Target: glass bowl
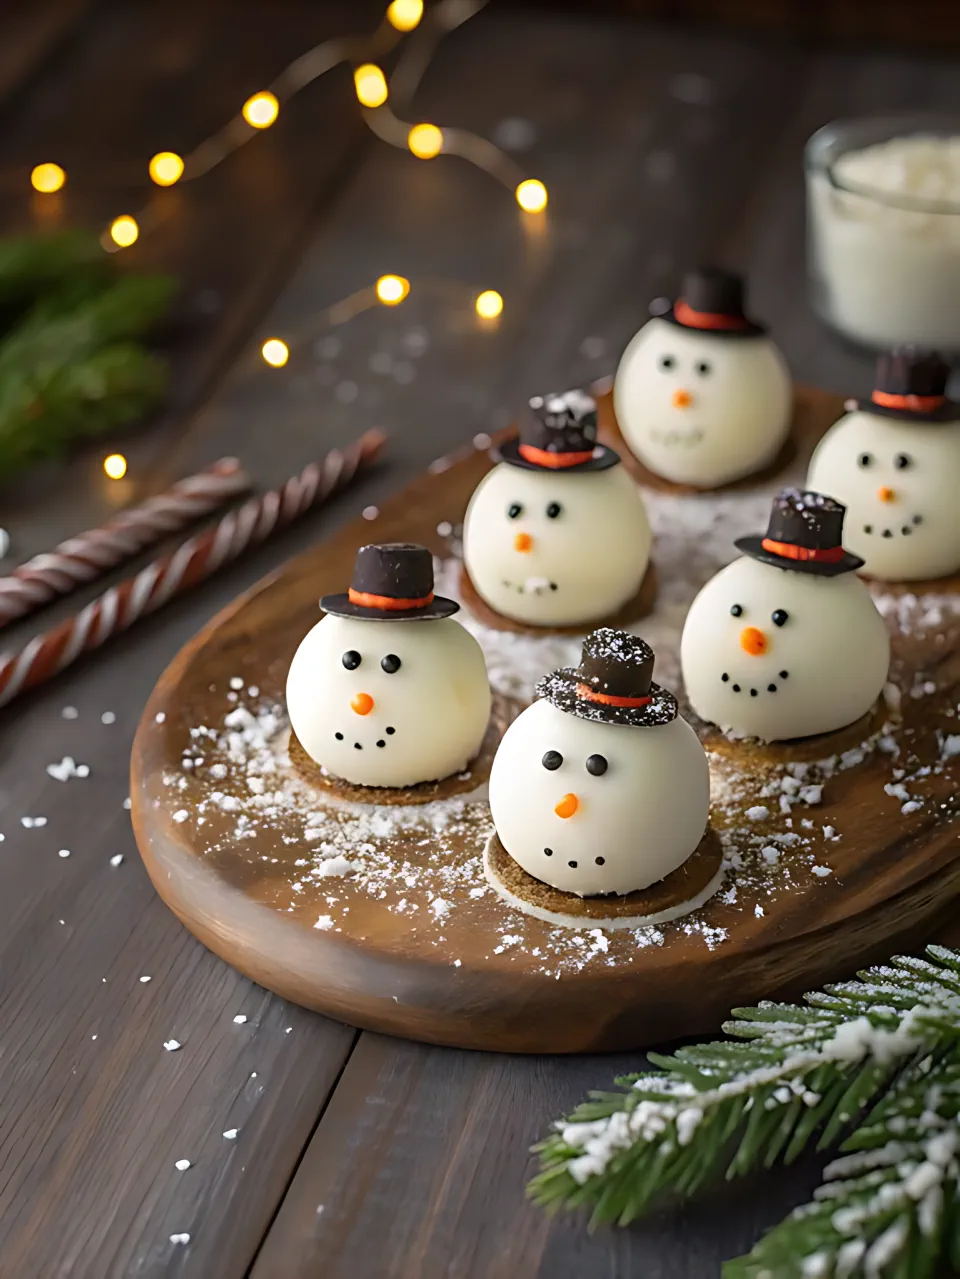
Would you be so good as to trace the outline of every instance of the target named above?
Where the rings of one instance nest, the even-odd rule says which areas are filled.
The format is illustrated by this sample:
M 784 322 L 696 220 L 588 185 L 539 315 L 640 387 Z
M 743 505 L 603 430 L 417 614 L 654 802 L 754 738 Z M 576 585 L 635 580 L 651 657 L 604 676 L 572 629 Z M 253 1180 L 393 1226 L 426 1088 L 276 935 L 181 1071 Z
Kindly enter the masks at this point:
M 809 281 L 812 306 L 825 322 L 855 344 L 874 349 L 910 342 L 933 347 L 945 353 L 960 353 L 960 202 L 950 190 L 947 199 L 916 188 L 916 175 L 908 179 L 907 164 L 888 159 L 883 187 L 852 179 L 841 157 L 895 139 L 921 136 L 932 141 L 952 139 L 960 173 L 960 116 L 913 113 L 837 121 L 823 127 L 810 138 L 805 149 Z M 937 178 L 929 177 L 925 186 L 936 186 Z

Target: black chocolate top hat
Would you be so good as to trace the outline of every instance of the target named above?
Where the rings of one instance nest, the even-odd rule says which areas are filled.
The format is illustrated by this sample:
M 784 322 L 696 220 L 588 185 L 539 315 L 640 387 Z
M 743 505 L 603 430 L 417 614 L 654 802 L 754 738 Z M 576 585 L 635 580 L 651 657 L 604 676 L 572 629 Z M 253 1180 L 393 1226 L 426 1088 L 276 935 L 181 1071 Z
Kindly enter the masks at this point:
M 876 364 L 875 385 L 870 400 L 856 400 L 856 407 L 875 415 L 887 416 L 904 422 L 927 423 L 960 420 L 960 402 L 947 398 L 946 389 L 950 368 L 935 351 L 905 344 L 880 355 Z
M 607 469 L 618 464 L 621 458 L 613 449 L 597 444 L 597 405 L 592 396 L 579 389 L 530 398 L 528 410 L 521 419 L 518 437 L 508 441 L 497 451 L 500 460 L 524 469 L 542 471 L 580 473 Z
M 580 665 L 575 668 L 564 668 L 546 676 L 536 684 L 536 697 L 545 699 L 562 711 L 587 720 L 629 726 L 647 727 L 667 724 L 678 716 L 676 697 L 652 681 L 655 653 L 639 636 L 605 626 L 594 631 L 583 641 Z
M 744 312 L 744 280 L 740 275 L 715 267 L 702 267 L 688 273 L 684 278 L 681 296 L 671 305 L 662 298 L 651 304 L 650 313 L 686 329 L 726 338 L 754 337 L 766 333 L 765 327 L 747 317 Z
M 749 536 L 738 539 L 735 544 L 738 549 L 756 559 L 780 568 L 823 576 L 833 576 L 856 570 L 863 565 L 864 560 L 842 548 L 842 528 L 846 508 L 834 499 L 818 492 L 784 489 L 773 501 L 767 531 L 764 537 Z
M 325 612 L 339 616 L 375 621 L 396 621 L 437 619 L 447 617 L 458 611 L 459 605 L 454 601 L 434 594 L 433 560 L 429 551 L 421 545 L 404 543 L 363 545 L 357 552 L 352 583 L 348 592 L 323 596 L 319 605 Z

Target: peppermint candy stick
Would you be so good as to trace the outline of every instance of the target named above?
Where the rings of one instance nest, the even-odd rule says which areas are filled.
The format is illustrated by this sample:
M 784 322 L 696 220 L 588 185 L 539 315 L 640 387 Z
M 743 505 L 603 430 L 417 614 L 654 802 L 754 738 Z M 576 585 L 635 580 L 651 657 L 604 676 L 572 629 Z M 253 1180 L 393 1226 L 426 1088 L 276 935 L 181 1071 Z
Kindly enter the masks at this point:
M 237 459 L 228 457 L 176 483 L 169 489 L 111 517 L 102 525 L 66 540 L 51 552 L 38 555 L 0 579 L 0 627 L 36 611 L 51 601 L 100 576 L 141 551 L 203 517 L 251 487 L 251 483 Z
M 24 691 L 41 684 L 74 662 L 83 652 L 99 647 L 110 637 L 129 628 L 138 619 L 162 607 L 170 599 L 196 585 L 239 556 L 349 485 L 360 469 L 376 459 L 386 439 L 381 431 L 372 429 L 342 451 L 334 450 L 286 482 L 283 487 L 252 499 L 226 515 L 214 527 L 186 541 L 173 554 L 158 559 L 134 576 L 112 587 L 87 605 L 79 614 L 31 640 L 20 653 L 0 657 L 0 706 L 7 704 Z

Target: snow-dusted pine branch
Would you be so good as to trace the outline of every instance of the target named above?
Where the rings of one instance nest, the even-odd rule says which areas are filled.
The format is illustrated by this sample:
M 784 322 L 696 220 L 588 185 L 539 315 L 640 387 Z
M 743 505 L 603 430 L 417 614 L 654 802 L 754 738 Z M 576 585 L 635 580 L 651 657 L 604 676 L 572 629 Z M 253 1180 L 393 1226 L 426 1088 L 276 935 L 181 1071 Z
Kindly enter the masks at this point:
M 593 1222 L 629 1222 L 663 1199 L 688 1197 L 719 1176 L 734 1177 L 796 1157 L 814 1138 L 822 1149 L 852 1131 L 843 1149 L 853 1152 L 834 1164 L 819 1197 L 770 1233 L 748 1258 L 732 1264 L 731 1274 L 748 1277 L 797 1275 L 803 1278 L 927 1274 L 925 1269 L 898 1270 L 901 1257 L 935 1257 L 955 1231 L 956 1168 L 952 1144 L 957 1134 L 956 1072 L 960 1070 L 960 954 L 931 946 L 925 958 L 900 958 L 807 998 L 804 1005 L 766 1004 L 738 1011 L 724 1029 L 732 1039 L 680 1049 L 673 1057 L 650 1056 L 659 1070 L 618 1081 L 622 1091 L 593 1095 L 540 1146 L 542 1172 L 531 1184 L 532 1197 L 548 1208 L 589 1206 Z M 793 1257 L 793 1269 L 784 1268 L 783 1256 Z

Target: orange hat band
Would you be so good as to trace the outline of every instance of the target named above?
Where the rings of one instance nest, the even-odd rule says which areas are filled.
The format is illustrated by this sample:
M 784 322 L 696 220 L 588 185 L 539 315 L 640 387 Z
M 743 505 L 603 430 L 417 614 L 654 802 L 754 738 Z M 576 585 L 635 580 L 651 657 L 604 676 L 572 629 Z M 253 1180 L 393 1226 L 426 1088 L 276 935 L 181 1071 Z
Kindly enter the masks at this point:
M 593 450 L 557 453 L 538 448 L 534 446 L 521 443 L 518 447 L 519 454 L 529 462 L 552 469 L 560 469 L 577 465 L 590 461 L 593 457 Z
M 761 543 L 762 547 L 769 552 L 791 559 L 799 561 L 810 561 L 828 563 L 836 563 L 842 560 L 845 553 L 842 546 L 820 549 L 803 547 L 792 543 L 786 543 L 764 538 Z
M 927 412 L 935 410 L 944 404 L 946 400 L 946 395 L 937 395 L 923 396 L 911 394 L 896 394 L 874 389 L 871 396 L 873 402 L 884 407 L 901 409 L 919 412 Z
M 653 700 L 652 696 L 636 697 L 627 697 L 605 694 L 597 692 L 588 685 L 583 683 L 577 683 L 577 692 L 580 697 L 593 702 L 616 707 L 631 708 L 644 706 L 650 704 Z
M 699 329 L 718 330 L 739 330 L 749 327 L 749 322 L 742 317 L 719 313 L 696 311 L 682 299 L 677 299 L 673 309 L 674 318 L 682 325 Z
M 403 598 L 391 597 L 357 591 L 352 588 L 347 589 L 349 601 L 357 606 L 388 611 L 406 611 L 426 606 L 433 602 L 434 596 L 433 592 L 424 597 L 416 598 Z

